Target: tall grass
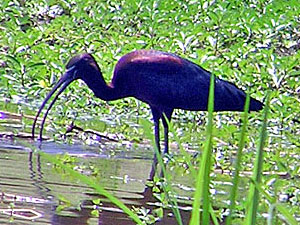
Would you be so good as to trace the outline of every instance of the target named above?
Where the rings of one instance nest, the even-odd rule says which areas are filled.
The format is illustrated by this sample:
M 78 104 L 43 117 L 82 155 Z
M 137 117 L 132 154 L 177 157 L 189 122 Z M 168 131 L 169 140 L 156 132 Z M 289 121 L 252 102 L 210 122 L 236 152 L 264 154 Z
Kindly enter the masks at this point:
M 260 185 L 261 183 L 262 172 L 263 166 L 263 152 L 267 135 L 267 121 L 269 109 L 269 104 L 270 94 L 268 93 L 267 95 L 265 108 L 264 109 L 263 122 L 260 134 L 259 142 L 257 150 L 255 163 L 254 165 L 253 176 L 252 178 L 254 182 Z M 257 211 L 259 203 L 259 191 L 256 187 L 254 183 L 251 183 L 249 192 L 248 197 L 248 208 L 246 214 L 246 224 L 251 225 L 256 224 L 256 219 Z
M 230 197 L 230 205 L 229 207 L 230 213 L 227 219 L 226 220 L 226 225 L 230 225 L 232 223 L 232 219 L 235 208 L 235 203 L 237 194 L 239 179 L 239 175 L 241 166 L 242 156 L 242 150 L 244 147 L 245 143 L 245 139 L 247 127 L 248 119 L 248 112 L 249 110 L 250 96 L 248 91 L 247 93 L 244 110 L 244 115 L 242 128 L 240 138 L 239 145 L 236 158 L 235 171 L 233 181 L 233 186 L 231 190 Z
M 164 178 L 164 182 L 162 182 L 162 187 L 167 199 L 171 206 L 171 208 L 179 225 L 183 224 L 178 206 L 178 204 L 171 186 L 171 182 L 169 176 L 169 175 L 166 170 L 166 167 L 164 163 L 162 158 L 161 153 L 157 147 L 152 133 L 152 128 L 151 130 L 152 125 L 147 121 L 143 119 L 142 123 L 144 130 L 145 135 L 149 138 L 148 139 L 152 140 L 152 146 L 154 146 L 155 153 L 158 163 L 161 168 L 163 177 Z M 169 125 L 169 122 L 167 118 L 166 118 L 167 121 Z
M 200 215 L 201 201 L 203 201 L 202 216 L 202 224 L 204 225 L 209 224 L 210 220 L 211 205 L 209 188 L 211 167 L 212 140 L 213 136 L 213 121 L 214 99 L 214 75 L 211 76 L 210 85 L 208 103 L 208 119 L 206 139 L 205 146 L 202 157 L 199 167 L 199 171 L 196 180 L 196 189 L 194 195 L 193 207 L 191 216 L 190 225 L 196 225 L 200 224 Z
M 272 219 L 274 215 L 272 212 L 275 208 L 278 210 L 288 223 L 295 225 L 299 223 L 296 220 L 289 212 L 288 208 L 282 204 L 277 202 L 276 198 L 270 196 L 267 192 L 263 187 L 262 180 L 263 165 L 264 157 L 264 148 L 266 144 L 267 134 L 267 125 L 270 103 L 270 92 L 268 92 L 266 98 L 263 116 L 263 121 L 259 137 L 259 139 L 254 166 L 253 173 L 249 190 L 248 196 L 248 200 L 247 204 L 248 206 L 246 210 L 246 218 L 244 222 L 249 225 L 253 225 L 257 224 L 257 218 L 258 208 L 260 204 L 260 195 L 263 195 L 267 200 L 271 206 L 270 207 L 268 218 L 268 225 Z

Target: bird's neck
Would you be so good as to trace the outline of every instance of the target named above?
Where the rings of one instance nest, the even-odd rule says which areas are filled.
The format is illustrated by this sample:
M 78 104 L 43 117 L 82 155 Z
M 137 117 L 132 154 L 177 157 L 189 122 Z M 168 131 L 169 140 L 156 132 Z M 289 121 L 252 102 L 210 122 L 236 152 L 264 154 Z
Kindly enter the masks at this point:
M 105 101 L 110 101 L 122 98 L 123 97 L 117 89 L 116 89 L 112 86 L 107 84 L 104 79 L 102 73 L 99 71 L 86 71 L 86 73 L 88 73 L 85 79 L 83 79 L 84 81 L 91 90 L 92 90 L 96 97 L 97 97 Z

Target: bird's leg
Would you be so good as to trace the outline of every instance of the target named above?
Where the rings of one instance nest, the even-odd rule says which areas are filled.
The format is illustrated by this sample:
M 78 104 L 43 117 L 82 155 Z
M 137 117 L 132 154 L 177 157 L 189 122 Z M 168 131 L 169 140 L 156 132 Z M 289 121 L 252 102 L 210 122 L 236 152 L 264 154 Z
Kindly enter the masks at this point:
M 155 142 L 157 149 L 160 154 L 161 151 L 160 144 L 160 140 L 159 125 L 159 121 L 161 117 L 161 114 L 159 110 L 154 107 L 151 107 L 152 112 L 153 116 L 154 126 L 154 130 Z M 155 150 L 154 156 L 153 169 L 155 172 L 158 161 L 157 155 Z
M 152 112 L 153 116 L 154 124 L 154 129 L 155 141 L 158 152 L 161 153 L 160 142 L 159 128 L 159 124 L 160 118 L 162 118 L 164 129 L 164 144 L 165 146 L 164 153 L 168 153 L 168 130 L 169 132 L 168 125 L 169 121 L 170 123 L 172 112 L 173 114 L 173 109 L 161 110 L 158 109 L 154 107 L 151 107 Z M 158 163 L 157 154 L 155 153 L 154 157 L 154 161 L 151 174 L 151 177 L 153 177 Z
M 164 154 L 165 154 L 169 152 L 168 149 L 169 151 L 169 143 L 168 145 L 169 140 L 168 136 L 169 130 L 169 124 L 171 120 L 171 115 L 172 117 L 173 110 L 165 110 L 165 111 L 162 116 L 162 120 L 164 128 L 164 147 L 165 145 Z
M 155 121 L 154 120 L 154 124 L 155 128 L 154 126 L 155 131 L 154 129 L 155 140 L 156 146 L 159 152 L 161 152 L 160 143 L 160 139 L 159 124 L 159 120 Z
M 161 117 L 161 113 L 155 108 L 151 107 L 152 112 L 153 116 L 154 126 L 154 130 L 155 140 L 156 146 L 159 152 L 161 151 L 160 148 L 160 142 L 159 125 L 159 121 Z
M 153 114 L 154 128 L 155 141 L 156 147 L 159 153 L 161 152 L 160 147 L 160 143 L 159 126 L 159 121 L 161 117 L 161 113 L 156 108 L 152 107 L 151 106 L 152 114 Z M 158 160 L 156 150 L 155 151 L 154 156 L 154 160 L 152 165 L 152 169 L 150 175 L 150 179 L 152 180 L 155 174 L 157 168 Z
M 165 145 L 164 154 L 168 153 L 166 154 L 168 154 L 169 150 L 169 143 L 168 145 L 169 140 L 168 136 L 169 130 L 168 124 L 167 124 L 165 125 L 164 126 L 164 147 Z

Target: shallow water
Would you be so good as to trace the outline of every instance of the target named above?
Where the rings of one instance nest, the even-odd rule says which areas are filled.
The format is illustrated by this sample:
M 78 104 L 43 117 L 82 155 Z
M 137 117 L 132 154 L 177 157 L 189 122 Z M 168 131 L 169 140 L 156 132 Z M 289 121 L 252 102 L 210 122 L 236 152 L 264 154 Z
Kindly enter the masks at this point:
M 129 207 L 144 207 L 148 209 L 158 209 L 159 202 L 153 195 L 151 188 L 147 188 L 146 182 L 150 179 L 153 159 L 153 148 L 148 144 L 133 144 L 127 141 L 115 142 L 108 140 L 99 145 L 86 145 L 77 141 L 72 145 L 60 144 L 50 140 L 43 141 L 42 145 L 31 140 L 30 128 L 23 120 L 32 120 L 33 117 L 22 114 L 8 112 L 8 110 L 16 111 L 8 106 L 0 114 L 0 224 L 106 224 L 134 224 L 131 219 L 115 206 L 102 197 L 101 201 L 99 218 L 91 215 L 95 206 L 92 201 L 101 197 L 94 190 L 79 182 L 67 176 L 60 170 L 55 168 L 36 153 L 32 152 L 31 148 L 26 147 L 28 143 L 39 147 L 41 151 L 54 155 L 62 155 L 66 153 L 76 158 L 77 171 L 90 175 L 96 167 L 98 181 L 104 188 L 117 197 Z M 190 214 L 194 183 L 191 175 L 180 173 L 183 171 L 168 171 L 172 176 L 172 185 L 180 206 L 183 223 L 188 224 Z M 212 176 L 213 189 L 211 191 L 215 208 L 227 207 L 229 191 L 231 187 L 231 176 L 230 172 L 219 171 L 215 170 Z M 155 224 L 177 224 L 175 218 L 171 214 L 171 210 L 164 210 L 164 218 Z M 247 192 L 241 188 L 247 189 L 248 179 L 241 179 L 240 192 L 242 198 Z
M 25 115 L 1 111 L 0 156 L 0 224 L 134 224 L 130 218 L 109 202 L 101 198 L 100 217 L 95 217 L 90 214 L 95 206 L 91 201 L 100 197 L 94 190 L 68 177 L 61 171 L 57 170 L 37 153 L 28 148 L 26 143 L 32 144 L 40 148 L 44 152 L 55 155 L 67 153 L 76 158 L 76 164 L 80 172 L 87 174 L 93 173 L 93 168 L 97 168 L 97 176 L 102 186 L 124 202 L 129 208 L 133 206 L 154 209 L 158 203 L 152 194 L 151 189 L 147 188 L 146 183 L 151 173 L 153 157 L 153 150 L 150 146 L 107 143 L 102 147 L 77 144 L 70 145 L 66 144 L 58 144 L 52 141 L 43 141 L 42 145 L 31 140 L 29 133 L 22 132 L 25 128 L 22 124 Z M 190 183 L 189 177 L 178 177 L 179 183 L 174 183 L 177 189 L 184 193 L 182 183 Z M 175 218 L 167 215 L 171 211 L 167 211 L 165 218 L 156 224 L 175 224 Z M 188 221 L 190 211 L 182 211 L 183 221 Z M 189 198 L 193 192 L 190 192 L 186 197 L 182 196 L 182 199 Z
M 2 141 L 0 143 L 0 186 L 1 192 L 0 215 L 0 224 L 4 224 L 9 223 L 12 219 L 14 224 L 32 224 L 32 222 L 39 224 L 133 224 L 129 218 L 113 205 L 107 202 L 103 201 L 99 218 L 91 217 L 91 210 L 93 206 L 91 200 L 100 197 L 90 188 L 56 172 L 50 164 L 40 158 L 38 154 L 32 152 L 15 141 Z M 133 159 L 128 157 L 124 158 L 123 155 L 116 155 L 110 158 L 95 153 L 86 149 L 81 149 L 79 145 L 73 148 L 73 146 L 61 146 L 50 143 L 42 147 L 42 151 L 49 152 L 57 154 L 69 150 L 72 155 L 78 155 L 77 160 L 81 163 L 92 163 L 98 170 L 101 185 L 123 201 L 129 207 L 133 205 L 138 206 L 152 207 L 156 200 L 152 196 L 151 190 L 146 188 L 145 184 L 150 174 L 152 163 L 152 159 L 139 159 L 138 155 Z M 72 204 L 67 206 L 59 212 L 55 210 L 59 203 L 59 199 L 63 197 Z M 174 224 L 173 217 L 168 217 L 161 223 Z M 12 215 L 10 209 L 19 210 Z M 76 209 L 75 205 L 80 205 L 81 210 Z M 83 171 L 88 174 L 88 168 Z

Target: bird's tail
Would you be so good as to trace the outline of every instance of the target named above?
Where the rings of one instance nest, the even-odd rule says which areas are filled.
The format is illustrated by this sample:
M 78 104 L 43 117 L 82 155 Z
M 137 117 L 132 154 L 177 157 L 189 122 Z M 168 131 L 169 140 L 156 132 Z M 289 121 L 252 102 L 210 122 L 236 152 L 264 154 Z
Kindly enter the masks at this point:
M 262 109 L 264 105 L 263 103 L 253 98 L 250 99 L 249 111 L 258 111 Z

